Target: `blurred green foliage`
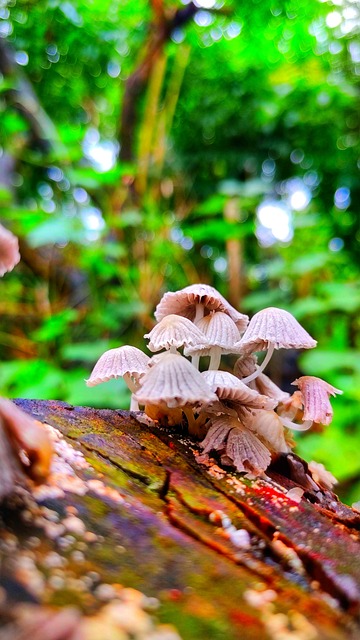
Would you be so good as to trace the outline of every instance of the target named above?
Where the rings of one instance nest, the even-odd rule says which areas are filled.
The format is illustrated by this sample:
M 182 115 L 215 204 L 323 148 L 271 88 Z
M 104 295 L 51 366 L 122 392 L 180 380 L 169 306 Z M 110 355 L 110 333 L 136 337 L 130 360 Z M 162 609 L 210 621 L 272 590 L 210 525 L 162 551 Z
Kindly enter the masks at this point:
M 100 407 L 127 407 L 128 392 L 120 380 L 88 390 L 83 382 L 103 350 L 129 342 L 144 348 L 143 333 L 152 327 L 154 307 L 163 293 L 200 280 L 214 285 L 238 307 L 250 313 L 275 304 L 291 311 L 320 343 L 318 349 L 302 355 L 298 364 L 305 373 L 319 375 L 345 391 L 335 402 L 335 421 L 324 433 L 301 435 L 298 446 L 299 455 L 322 462 L 343 481 L 343 496 L 355 500 L 360 498 L 360 463 L 357 453 L 360 429 L 360 349 L 359 204 L 360 200 L 359 97 L 360 80 L 359 7 L 357 2 L 284 1 L 205 2 L 106 0 L 1 0 L 0 5 L 0 218 L 21 240 L 22 263 L 1 281 L 0 391 L 10 396 L 53 398 Z

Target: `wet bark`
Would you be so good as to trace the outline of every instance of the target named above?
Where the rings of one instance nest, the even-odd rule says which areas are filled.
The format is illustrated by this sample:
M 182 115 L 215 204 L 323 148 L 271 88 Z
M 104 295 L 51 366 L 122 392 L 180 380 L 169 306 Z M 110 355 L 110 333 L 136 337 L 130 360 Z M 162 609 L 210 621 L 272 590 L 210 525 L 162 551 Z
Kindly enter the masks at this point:
M 36 418 L 58 429 L 65 437 L 57 441 L 55 467 L 47 485 L 23 490 L 3 505 L 0 541 L 3 630 L 9 625 L 9 611 L 19 611 L 19 606 L 31 601 L 33 607 L 76 605 L 85 617 L 102 608 L 107 588 L 130 587 L 159 600 L 159 606 L 152 616 L 158 621 L 172 624 L 182 638 L 237 639 L 354 639 L 359 637 L 360 583 L 359 542 L 360 514 L 339 502 L 334 494 L 318 487 L 304 462 L 292 455 L 279 459 L 263 479 L 246 477 L 200 457 L 198 446 L 182 433 L 139 422 L 133 413 L 75 407 L 60 402 L 19 400 L 17 404 Z M 296 486 L 305 492 L 299 501 L 287 492 Z M 11 624 L 16 626 L 18 614 L 13 612 Z

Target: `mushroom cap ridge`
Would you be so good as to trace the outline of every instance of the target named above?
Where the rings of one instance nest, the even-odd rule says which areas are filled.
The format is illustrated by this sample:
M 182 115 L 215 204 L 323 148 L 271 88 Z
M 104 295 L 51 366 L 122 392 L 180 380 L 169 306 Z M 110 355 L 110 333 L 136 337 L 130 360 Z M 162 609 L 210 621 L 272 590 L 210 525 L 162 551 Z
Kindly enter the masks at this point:
M 311 348 L 315 347 L 317 343 L 299 323 L 292 314 L 285 310 L 274 307 L 270 307 L 262 310 L 255 314 L 251 320 L 248 327 L 243 336 L 236 346 L 242 348 L 244 353 L 249 353 L 256 351 L 267 350 L 272 343 L 276 349 L 285 348 L 290 349 Z
M 196 325 L 187 318 L 183 316 L 175 314 L 169 314 L 160 320 L 149 333 L 143 336 L 150 339 L 148 346 L 150 351 L 156 352 L 162 349 L 168 349 L 172 346 L 179 348 L 183 346 L 188 347 L 204 347 L 208 344 L 206 337 Z
M 137 378 L 144 373 L 147 369 L 150 358 L 139 349 L 128 345 L 126 345 L 105 351 L 95 365 L 89 378 L 86 382 L 87 386 L 91 387 L 109 381 L 110 379 L 122 377 L 127 373 Z
M 195 316 L 195 308 L 197 304 L 202 304 L 208 311 L 215 310 L 222 311 L 231 317 L 241 332 L 245 330 L 249 320 L 247 315 L 241 313 L 234 308 L 214 287 L 204 284 L 193 284 L 175 292 L 166 292 L 158 304 L 155 311 L 155 317 L 157 321 L 161 320 L 164 316 L 171 314 L 179 314 L 193 320 Z
M 166 353 L 161 355 L 161 359 L 156 355 L 157 360 L 155 364 L 151 366 L 141 380 L 141 386 L 134 397 L 141 404 L 164 404 L 171 408 L 212 402 L 217 400 L 217 396 L 211 389 L 202 376 L 188 360 L 179 354 Z

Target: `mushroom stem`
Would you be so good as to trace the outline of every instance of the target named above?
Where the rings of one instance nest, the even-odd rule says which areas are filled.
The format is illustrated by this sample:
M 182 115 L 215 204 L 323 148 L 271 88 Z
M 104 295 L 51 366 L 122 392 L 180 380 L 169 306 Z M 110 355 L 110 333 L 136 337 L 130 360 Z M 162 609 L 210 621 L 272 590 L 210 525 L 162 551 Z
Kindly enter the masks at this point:
M 199 366 L 200 356 L 198 355 L 194 355 L 192 356 L 191 357 L 191 361 L 193 366 L 198 370 L 199 370 Z
M 210 350 L 211 357 L 210 358 L 209 370 L 218 370 L 221 360 L 221 348 L 216 346 L 213 346 Z
M 125 373 L 123 376 L 123 378 L 127 386 L 132 393 L 135 393 L 138 389 L 139 388 L 137 384 L 134 381 L 130 374 L 131 373 Z
M 272 357 L 275 346 L 273 343 L 270 343 L 269 346 L 267 353 L 263 361 L 259 367 L 257 368 L 255 372 L 246 377 L 242 379 L 241 380 L 242 383 L 246 384 L 257 378 L 260 373 L 264 370 L 271 358 Z
M 134 397 L 135 396 L 131 395 L 130 410 L 131 411 L 139 411 L 139 405 L 137 401 Z
M 289 419 L 288 418 L 279 416 L 280 419 L 283 425 L 288 428 L 293 430 L 300 431 L 305 431 L 309 429 L 312 425 L 313 421 L 309 420 L 305 421 L 301 424 L 297 424 L 293 422 Z
M 192 435 L 198 435 L 198 429 L 196 423 L 196 422 L 192 409 L 188 407 L 181 407 L 182 411 L 187 419 L 188 425 L 189 434 Z
M 195 317 L 193 322 L 196 324 L 196 323 L 204 317 L 204 305 L 200 304 L 196 304 L 195 311 Z
M 178 352 L 176 346 L 172 345 L 171 344 L 169 351 L 170 353 L 177 354 Z

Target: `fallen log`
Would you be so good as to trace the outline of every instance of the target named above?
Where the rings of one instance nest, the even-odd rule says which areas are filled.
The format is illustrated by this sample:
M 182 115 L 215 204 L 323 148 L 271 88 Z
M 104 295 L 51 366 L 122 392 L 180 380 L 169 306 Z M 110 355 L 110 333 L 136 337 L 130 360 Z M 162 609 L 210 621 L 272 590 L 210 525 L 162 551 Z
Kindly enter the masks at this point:
M 0 539 L 0 640 L 23 640 L 32 636 L 38 640 L 131 638 L 155 640 L 198 639 L 349 640 L 359 638 L 360 584 L 359 540 L 360 514 L 339 502 L 334 494 L 315 483 L 305 462 L 292 454 L 280 457 L 263 478 L 247 476 L 220 467 L 217 462 L 200 454 L 197 444 L 182 433 L 137 420 L 138 413 L 75 407 L 56 401 L 17 400 L 17 405 L 50 427 L 56 453 L 48 483 L 20 489 L 2 505 Z

